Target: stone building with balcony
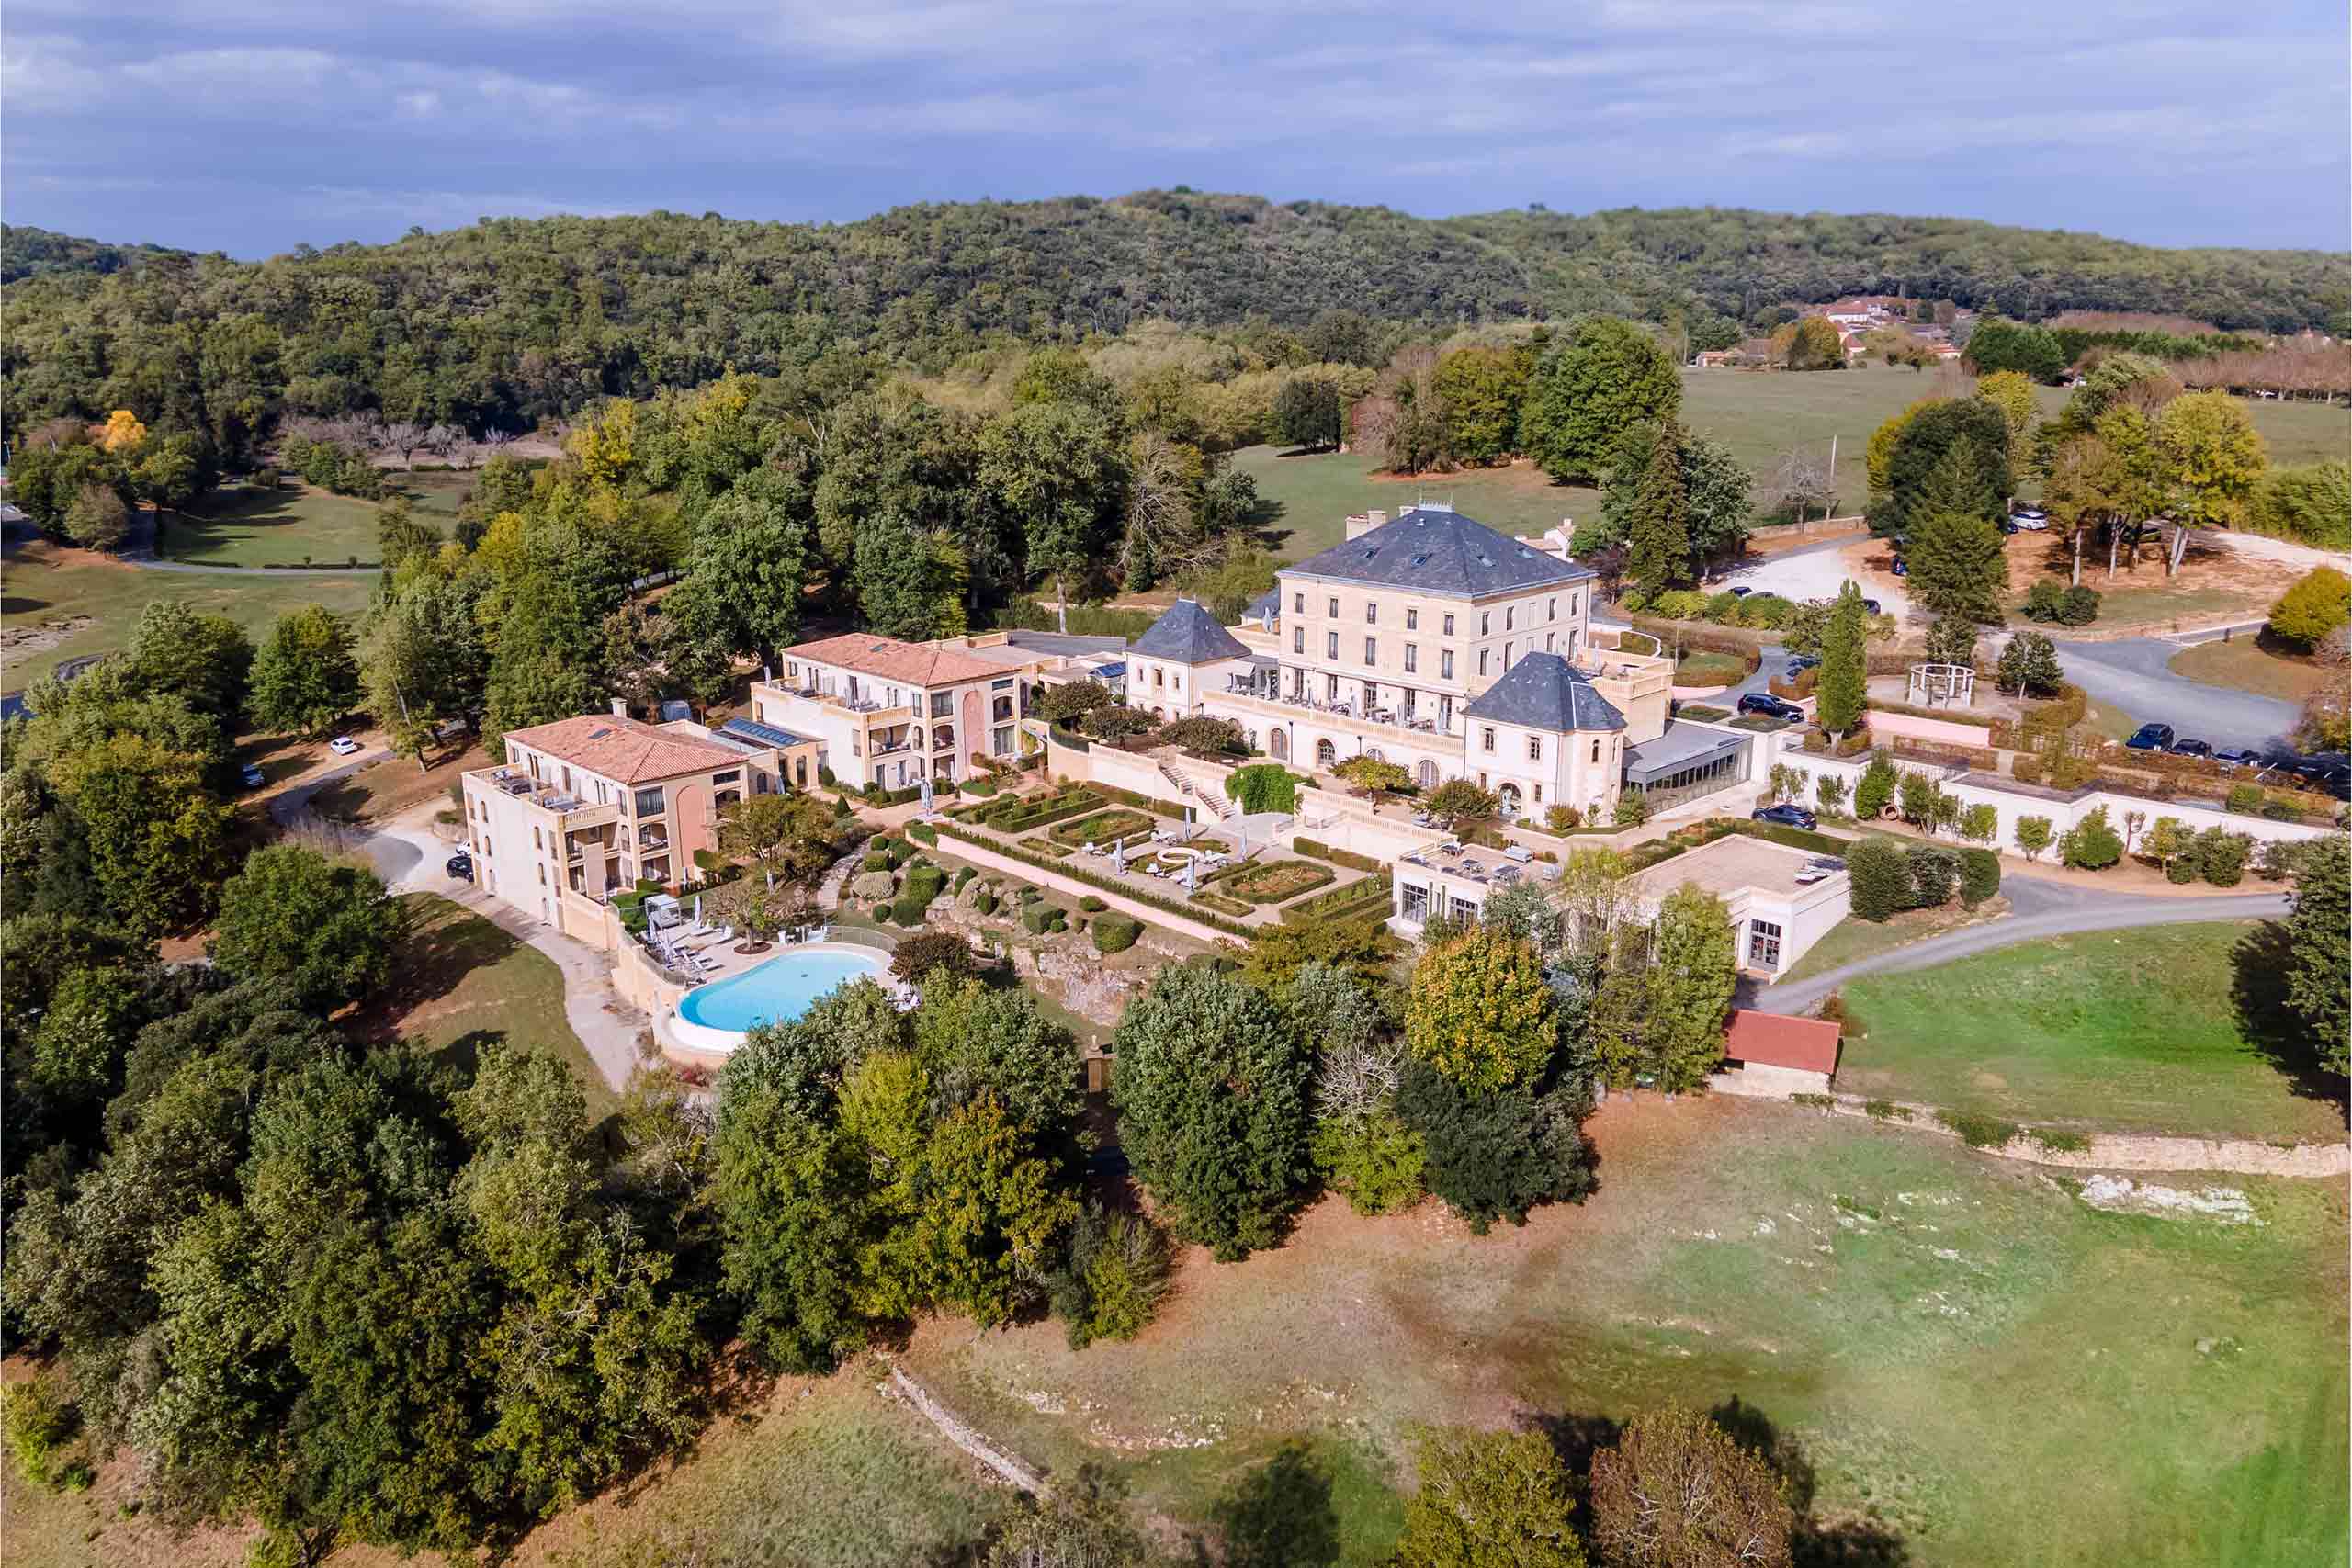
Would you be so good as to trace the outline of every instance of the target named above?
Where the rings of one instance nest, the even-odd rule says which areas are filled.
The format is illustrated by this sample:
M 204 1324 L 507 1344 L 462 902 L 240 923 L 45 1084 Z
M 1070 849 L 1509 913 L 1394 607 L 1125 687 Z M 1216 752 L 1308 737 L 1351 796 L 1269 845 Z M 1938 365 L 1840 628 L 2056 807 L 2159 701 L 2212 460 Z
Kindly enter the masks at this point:
M 671 886 L 690 878 L 695 851 L 716 848 L 719 812 L 734 800 L 791 788 L 795 766 L 807 773 L 814 754 L 813 742 L 735 722 L 716 730 L 687 720 L 651 726 L 621 714 L 573 717 L 506 734 L 506 763 L 467 773 L 461 780 L 468 841 L 474 858 L 478 886 L 525 913 L 600 947 L 610 944 L 605 908 L 610 893 L 646 880 Z
M 1633 758 L 1668 734 L 1671 660 L 1594 646 L 1589 626 L 1595 574 L 1564 557 L 1509 537 L 1449 507 L 1422 503 L 1390 520 L 1378 511 L 1349 518 L 1344 542 L 1278 571 L 1276 590 L 1252 603 L 1238 627 L 1222 627 L 1195 602 L 1182 599 L 1128 650 L 1129 704 L 1169 718 L 1199 713 L 1236 722 L 1252 750 L 1303 769 L 1323 771 L 1364 755 L 1403 766 L 1420 788 L 1464 776 L 1498 794 L 1508 815 L 1542 817 L 1555 804 L 1601 814 L 1612 809 Z
M 1027 632 L 1001 632 L 915 644 L 875 634 L 844 635 L 800 644 L 784 651 L 782 675 L 752 683 L 753 721 L 815 740 L 821 765 L 850 787 L 909 788 L 925 778 L 949 785 L 971 775 L 979 756 L 1012 763 L 1042 743 L 1042 727 L 1027 718 L 1035 695 L 1046 685 L 1076 679 L 1118 680 L 1122 672 L 1120 639 Z

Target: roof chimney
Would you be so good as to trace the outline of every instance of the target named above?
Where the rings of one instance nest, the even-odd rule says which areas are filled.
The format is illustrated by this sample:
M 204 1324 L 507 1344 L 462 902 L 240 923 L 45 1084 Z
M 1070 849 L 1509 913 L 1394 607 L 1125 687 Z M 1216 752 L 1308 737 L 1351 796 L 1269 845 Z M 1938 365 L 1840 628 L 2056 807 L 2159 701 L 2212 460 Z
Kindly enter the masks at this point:
M 614 717 L 626 719 L 629 716 L 626 698 L 619 696 L 615 696 L 610 699 L 610 712 Z
M 1345 541 L 1350 541 L 1384 525 L 1388 519 L 1385 509 L 1374 509 L 1362 513 L 1351 514 L 1346 521 Z

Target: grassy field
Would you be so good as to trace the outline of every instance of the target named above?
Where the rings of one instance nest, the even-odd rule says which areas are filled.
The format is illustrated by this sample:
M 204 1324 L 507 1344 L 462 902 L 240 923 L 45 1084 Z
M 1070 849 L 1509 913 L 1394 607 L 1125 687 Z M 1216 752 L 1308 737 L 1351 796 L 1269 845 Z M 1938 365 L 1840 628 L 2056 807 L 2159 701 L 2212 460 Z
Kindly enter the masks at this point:
M 446 532 L 452 525 L 460 503 L 470 493 L 478 475 L 475 471 L 404 473 L 390 476 L 395 491 L 408 499 L 415 513 L 442 526 Z
M 2331 671 L 2316 663 L 2287 657 L 2265 648 L 2255 637 L 2238 637 L 2227 641 L 2206 642 L 2185 649 L 2168 661 L 2169 671 L 2190 680 L 2296 703 L 2342 678 L 2341 671 Z
M 592 1118 L 602 1118 L 616 1109 L 618 1100 L 566 1021 L 562 973 L 551 960 L 481 917 L 435 894 L 410 894 L 401 899 L 412 921 L 409 936 L 386 992 L 350 1025 L 360 1038 L 396 1039 L 409 1049 L 469 1066 L 482 1044 L 496 1041 L 549 1051 L 569 1064 L 586 1094 Z
M 2099 1128 L 2259 1139 L 2340 1140 L 2346 1128 L 2339 1103 L 2297 1093 L 2293 1034 L 2273 1013 L 2278 964 L 2253 922 L 2215 922 L 2066 937 L 2018 944 L 1917 973 L 1871 976 L 1844 988 L 1850 1026 L 1838 1084 L 1849 1091 L 1916 1100 L 2020 1121 L 2077 1122 Z
M 182 602 L 198 613 L 227 615 L 257 638 L 278 615 L 305 604 L 319 603 L 341 612 L 356 612 L 367 604 L 376 574 L 367 571 L 345 576 L 210 576 L 141 570 L 104 556 L 34 541 L 10 551 L 0 573 L 0 683 L 16 690 L 51 672 L 61 660 L 119 650 L 145 604 L 164 600 Z
M 1873 367 L 1852 371 L 1797 374 L 1685 369 L 1682 419 L 1690 427 L 1724 443 L 1753 474 L 1767 476 L 1785 452 L 1800 445 L 1826 458 L 1835 437 L 1840 511 L 1859 511 L 1866 500 L 1865 446 L 1876 427 L 1916 400 L 1933 395 L 1936 376 L 1900 368 Z M 1598 510 L 1597 491 L 1555 485 L 1530 465 L 1400 479 L 1375 476 L 1362 455 L 1287 455 L 1262 446 L 1236 454 L 1236 465 L 1252 474 L 1261 497 L 1281 504 L 1276 556 L 1294 560 L 1340 541 L 1345 515 L 1376 506 L 1394 513 L 1420 499 L 1451 500 L 1458 509 L 1505 532 L 1538 532 L 1567 516 L 1589 517 Z M 2343 408 L 2258 401 L 2247 405 L 2276 464 L 2298 464 L 2342 455 L 2352 421 Z M 2036 393 L 2042 418 L 2055 415 L 2070 394 L 2046 387 Z
M 338 495 L 311 487 L 289 483 L 275 491 L 224 489 L 204 499 L 194 512 L 168 515 L 158 536 L 158 552 L 164 558 L 198 564 L 237 566 L 304 565 L 334 566 L 353 559 L 373 562 L 379 558 L 379 509 L 373 502 Z
M 1613 1104 L 1595 1121 L 1603 1187 L 1593 1200 L 1476 1239 L 1433 1206 L 1373 1222 L 1325 1202 L 1282 1249 L 1228 1267 L 1189 1254 L 1163 1318 L 1137 1342 L 1069 1352 L 1050 1323 L 979 1337 L 962 1325 L 926 1325 L 909 1354 L 913 1370 L 967 1418 L 1060 1474 L 1088 1461 L 1111 1467 L 1154 1516 L 1193 1528 L 1285 1443 L 1306 1443 L 1340 1524 L 1343 1562 L 1380 1562 L 1396 1525 L 1389 1487 L 1407 1465 L 1415 1422 L 1545 1423 L 1572 1441 L 1656 1403 L 1737 1409 L 1797 1450 L 1815 1514 L 1857 1549 L 1808 1561 L 1914 1564 L 2335 1564 L 2345 1552 L 2344 1183 L 2245 1182 L 2260 1227 L 2116 1215 L 2090 1210 L 2067 1184 L 1920 1135 L 1765 1105 L 1646 1100 Z

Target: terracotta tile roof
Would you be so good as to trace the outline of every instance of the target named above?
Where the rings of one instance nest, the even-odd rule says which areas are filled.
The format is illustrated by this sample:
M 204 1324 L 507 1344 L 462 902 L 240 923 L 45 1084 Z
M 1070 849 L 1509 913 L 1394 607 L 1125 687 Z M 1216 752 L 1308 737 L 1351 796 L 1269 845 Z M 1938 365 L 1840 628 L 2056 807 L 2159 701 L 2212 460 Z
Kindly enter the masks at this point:
M 648 783 L 681 774 L 741 764 L 742 754 L 693 737 L 663 730 L 639 721 L 605 715 L 573 717 L 508 733 L 505 739 L 624 784 Z
M 1008 667 L 962 650 L 909 643 L 875 634 L 837 636 L 785 649 L 785 657 L 926 687 L 1006 674 Z
M 1842 1030 L 1836 1022 L 1735 1009 L 1725 1036 L 1725 1056 L 1744 1062 L 1828 1074 L 1836 1072 Z

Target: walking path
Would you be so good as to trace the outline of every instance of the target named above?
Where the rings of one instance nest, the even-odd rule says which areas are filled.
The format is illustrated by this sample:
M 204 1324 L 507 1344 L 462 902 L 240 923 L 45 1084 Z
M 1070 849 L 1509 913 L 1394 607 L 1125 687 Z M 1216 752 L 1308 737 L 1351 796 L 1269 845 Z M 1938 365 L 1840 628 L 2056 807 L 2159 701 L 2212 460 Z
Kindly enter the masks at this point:
M 2254 1140 L 2224 1140 L 2157 1134 L 2082 1134 L 2083 1148 L 2056 1149 L 2044 1145 L 2029 1128 L 1998 1146 L 1981 1148 L 1979 1152 L 2021 1163 L 2081 1169 L 2146 1172 L 2215 1172 L 2301 1178 L 2339 1177 L 2352 1171 L 2352 1146 L 2343 1142 L 2283 1146 Z M 1940 1123 L 1934 1107 L 1898 1101 L 1900 1115 L 1884 1115 L 1885 1102 L 1880 1102 L 1883 1115 L 1873 1120 L 1957 1140 L 1959 1134 Z M 1871 1101 L 1859 1095 L 1838 1094 L 1820 1109 L 1830 1114 L 1868 1118 Z
M 2012 874 L 2005 877 L 2003 890 L 2020 911 L 2009 918 L 1927 939 L 1799 981 L 1781 981 L 1760 990 L 1757 1005 L 1778 1014 L 1804 1014 L 1843 986 L 1870 975 L 1918 970 L 2022 942 L 2083 932 L 2201 921 L 2278 919 L 2288 913 L 2288 897 L 2278 893 L 2172 897 L 2111 894 Z

